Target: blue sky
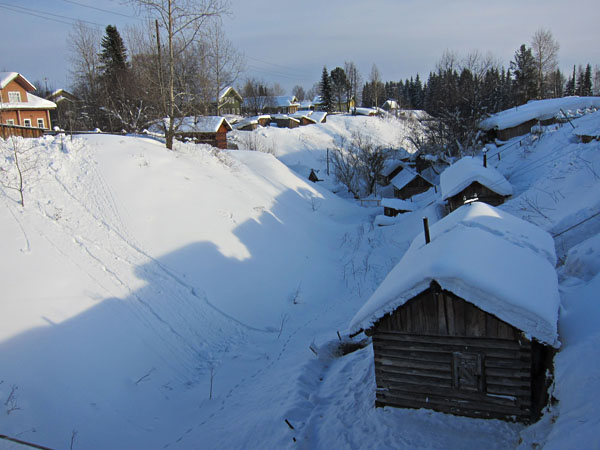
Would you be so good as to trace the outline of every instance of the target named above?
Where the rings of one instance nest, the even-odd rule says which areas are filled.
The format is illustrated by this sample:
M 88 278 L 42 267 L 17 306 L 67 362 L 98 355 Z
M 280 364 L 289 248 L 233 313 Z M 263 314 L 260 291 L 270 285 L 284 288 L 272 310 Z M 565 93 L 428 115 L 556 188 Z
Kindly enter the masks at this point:
M 224 18 L 225 29 L 230 40 L 246 56 L 248 69 L 245 75 L 278 82 L 288 91 L 297 83 L 308 89 L 319 79 L 324 64 L 329 70 L 354 60 L 365 80 L 375 62 L 384 80 L 400 80 L 419 73 L 425 80 L 446 48 L 463 55 L 473 50 L 490 52 L 506 66 L 522 42 L 529 45 L 533 32 L 542 27 L 550 29 L 561 47 L 559 52 L 560 68 L 567 72 L 576 64 L 600 65 L 600 28 L 597 21 L 600 16 L 600 3 L 596 0 L 581 0 L 576 3 L 552 0 L 505 0 L 501 2 L 420 0 L 306 0 L 302 2 L 274 2 L 270 0 L 230 0 L 232 14 Z M 0 0 L 0 70 L 19 71 L 32 81 L 48 79 L 49 86 L 69 87 L 68 69 L 70 64 L 67 41 L 73 18 L 89 21 L 91 26 L 103 27 L 112 23 L 122 30 L 129 24 L 142 23 L 131 5 L 119 0 Z

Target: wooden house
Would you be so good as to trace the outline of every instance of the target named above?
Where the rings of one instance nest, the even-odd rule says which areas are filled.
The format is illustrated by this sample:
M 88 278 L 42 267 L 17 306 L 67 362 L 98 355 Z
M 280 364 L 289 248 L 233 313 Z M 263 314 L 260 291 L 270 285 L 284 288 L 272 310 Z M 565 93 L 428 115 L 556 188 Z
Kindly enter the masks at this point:
M 217 116 L 201 116 L 199 117 L 188 117 L 184 118 L 176 133 L 177 140 L 186 141 L 191 140 L 198 144 L 208 144 L 221 149 L 227 149 L 227 133 L 233 129 L 225 118 Z
M 51 129 L 51 124 L 50 111 L 56 108 L 56 103 L 36 96 L 32 93 L 37 89 L 24 76 L 16 72 L 0 72 L 0 123 L 6 125 L 3 129 L 3 133 L 17 134 L 22 135 L 23 128 L 18 127 L 46 129 Z M 18 126 L 10 133 L 11 126 Z
M 563 113 L 570 111 L 593 107 L 600 108 L 600 97 L 581 97 L 573 96 L 571 97 L 566 97 L 531 101 L 526 104 L 517 106 L 493 115 L 479 123 L 479 128 L 487 133 L 488 139 L 492 141 L 496 140 L 505 141 L 530 133 L 532 127 L 538 125 L 544 126 L 561 121 L 567 120 Z
M 299 125 L 301 126 L 312 125 L 318 123 L 312 117 L 312 111 L 301 110 L 291 115 L 290 116 L 299 121 Z
M 234 115 L 238 115 L 242 114 L 243 98 L 234 87 L 228 86 L 221 90 L 218 97 L 217 101 L 214 101 L 217 116 L 227 114 Z
M 381 172 L 378 177 L 378 183 L 382 186 L 388 186 L 393 178 L 394 178 L 403 170 L 405 166 L 405 162 L 400 160 L 394 159 L 390 159 L 385 161 L 383 170 Z
M 274 125 L 280 128 L 296 128 L 300 126 L 300 121 L 293 117 L 286 115 L 272 115 L 271 118 L 271 125 Z
M 57 108 L 50 110 L 50 117 L 53 125 L 65 130 L 73 128 L 72 126 L 76 119 L 77 103 L 78 105 L 79 100 L 76 96 L 63 89 L 58 89 L 45 98 L 55 103 Z
M 405 255 L 352 320 L 349 331 L 354 334 L 363 331 L 373 338 L 377 407 L 425 408 L 464 416 L 532 422 L 537 419 L 546 402 L 554 352 L 558 346 L 557 329 L 559 298 L 553 239 L 549 234 L 529 223 L 482 203 L 477 203 L 451 213 L 431 228 L 431 243 L 426 244 L 423 233 L 417 237 Z
M 293 114 L 297 112 L 300 105 L 295 96 L 259 96 L 257 97 L 253 97 L 245 98 L 243 103 L 244 111 L 248 113 L 261 114 Z
M 405 200 L 410 198 L 415 195 L 425 192 L 435 185 L 429 181 L 420 174 L 407 167 L 406 167 L 390 181 L 394 188 L 394 197 Z
M 484 162 L 471 157 L 464 157 L 443 171 L 440 177 L 440 183 L 442 194 L 442 199 L 448 202 L 449 211 L 453 211 L 463 205 L 475 201 L 480 201 L 495 206 L 502 204 L 508 196 L 512 195 L 512 186 L 500 172 L 493 168 L 484 166 Z

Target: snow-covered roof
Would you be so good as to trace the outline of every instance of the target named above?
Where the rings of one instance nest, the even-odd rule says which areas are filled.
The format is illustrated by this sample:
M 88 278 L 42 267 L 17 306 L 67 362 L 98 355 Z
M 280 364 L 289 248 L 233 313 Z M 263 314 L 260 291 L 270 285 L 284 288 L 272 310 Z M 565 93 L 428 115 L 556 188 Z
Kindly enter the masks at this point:
M 417 177 L 420 177 L 424 179 L 422 176 L 408 167 L 405 166 L 403 170 L 391 180 L 391 184 L 395 187 L 400 190 Z
M 531 101 L 526 104 L 515 107 L 498 113 L 480 122 L 479 127 L 484 130 L 498 129 L 501 130 L 514 127 L 530 120 L 544 120 L 552 118 L 558 115 L 562 116 L 561 109 L 564 111 L 592 107 L 600 108 L 600 97 L 582 97 L 573 96 L 569 97 Z
M 328 113 L 325 111 L 314 111 L 311 115 L 310 117 L 318 123 L 322 123 L 325 119 Z
M 289 115 L 281 114 L 277 114 L 275 115 L 271 115 L 271 118 L 275 120 L 291 120 L 297 122 L 299 122 L 300 121 L 296 118 Z
M 355 110 L 356 114 L 360 115 L 364 115 L 368 116 L 377 114 L 377 110 L 373 108 L 360 107 L 356 107 Z
M 386 100 L 382 106 L 385 110 L 386 107 L 390 109 L 399 109 L 399 105 L 398 104 L 395 100 L 390 99 Z
M 476 306 L 521 330 L 529 337 L 553 346 L 558 346 L 557 326 L 559 302 L 558 282 L 555 269 L 548 261 L 530 246 L 524 236 L 533 236 L 536 242 L 547 241 L 546 232 L 522 220 L 502 212 L 488 205 L 473 204 L 466 209 L 471 210 L 472 216 L 458 209 L 431 228 L 432 243 L 424 246 L 414 242 L 423 239 L 422 235 L 417 236 L 404 256 L 351 321 L 349 332 L 370 328 L 378 319 L 394 310 L 427 289 L 434 279 L 442 287 Z
M 0 89 L 4 89 L 8 84 L 16 78 L 18 78 L 21 83 L 27 91 L 35 91 L 37 88 L 22 75 L 17 72 L 0 72 Z
M 575 127 L 574 134 L 578 136 L 592 136 L 596 137 L 600 136 L 600 110 L 592 113 L 584 115 L 584 116 L 577 119 L 572 122 Z
M 235 129 L 240 129 L 250 125 L 258 124 L 259 123 L 257 118 L 255 117 L 253 118 L 246 118 L 237 122 L 231 126 Z
M 178 132 L 201 132 L 212 133 L 217 132 L 223 122 L 230 131 L 232 127 L 224 117 L 218 116 L 202 116 L 200 117 L 185 117 L 182 121 L 178 129 Z
M 405 200 L 394 198 L 382 198 L 381 202 L 381 206 L 391 208 L 396 210 L 413 211 L 417 206 L 413 203 Z
M 466 156 L 461 159 L 444 170 L 440 177 L 440 184 L 442 195 L 442 199 L 445 200 L 457 194 L 474 182 L 477 182 L 500 195 L 505 196 L 511 195 L 513 191 L 511 185 L 499 171 L 491 167 L 483 167 L 483 162 L 470 156 Z
M 387 176 L 390 174 L 400 166 L 404 167 L 404 162 L 400 160 L 394 159 L 389 159 L 384 162 L 384 167 L 382 171 L 381 172 L 382 175 Z
M 224 97 L 230 92 L 232 92 L 238 97 L 241 99 L 242 99 L 241 95 L 231 86 L 227 86 L 220 91 L 218 99 L 220 100 Z
M 27 93 L 27 102 L 4 102 L 0 103 L 1 107 L 7 109 L 53 109 L 58 106 L 53 102 L 42 98 L 28 92 Z

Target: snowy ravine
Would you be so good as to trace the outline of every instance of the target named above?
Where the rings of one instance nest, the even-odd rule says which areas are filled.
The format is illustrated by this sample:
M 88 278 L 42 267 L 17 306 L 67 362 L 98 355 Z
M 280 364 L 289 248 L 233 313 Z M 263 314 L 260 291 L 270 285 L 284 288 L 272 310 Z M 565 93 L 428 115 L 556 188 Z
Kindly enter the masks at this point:
M 420 229 L 422 215 L 438 220 L 439 203 L 400 217 L 395 225 L 377 228 L 372 223 L 380 208 L 361 208 L 306 180 L 303 168 L 324 167 L 322 155 L 335 135 L 358 128 L 379 134 L 391 144 L 403 139 L 387 122 L 364 122 L 365 118 L 336 117 L 327 124 L 293 130 L 263 130 L 275 145 L 274 155 L 244 151 L 219 152 L 209 147 L 178 144 L 174 153 L 150 138 L 91 135 L 72 139 L 48 137 L 30 141 L 39 157 L 35 169 L 27 174 L 24 209 L 12 190 L 0 192 L 0 233 L 2 237 L 0 318 L 0 433 L 56 449 L 387 448 L 529 448 L 538 444 L 553 448 L 600 448 L 595 432 L 600 417 L 593 402 L 600 392 L 598 359 L 599 309 L 595 304 L 600 264 L 597 221 L 579 222 L 600 209 L 600 144 L 578 144 L 569 128 L 549 129 L 541 138 L 508 147 L 494 164 L 513 186 L 515 195 L 502 208 L 555 234 L 576 226 L 556 238 L 563 297 L 559 327 L 562 350 L 557 354 L 554 394 L 560 401 L 534 426 L 450 416 L 426 410 L 374 409 L 375 384 L 371 346 L 340 356 L 338 330 L 343 339 L 350 320 L 404 253 Z

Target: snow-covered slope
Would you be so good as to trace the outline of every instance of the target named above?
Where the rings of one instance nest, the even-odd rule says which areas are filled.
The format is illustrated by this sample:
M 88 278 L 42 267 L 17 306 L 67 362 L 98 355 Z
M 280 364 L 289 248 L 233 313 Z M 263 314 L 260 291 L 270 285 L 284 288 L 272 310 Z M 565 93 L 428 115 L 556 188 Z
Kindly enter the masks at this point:
M 400 124 L 372 118 L 328 117 L 327 123 L 290 130 L 271 128 L 246 134 L 268 139 L 275 155 L 245 151 L 218 152 L 205 146 L 179 145 L 174 153 L 152 139 L 98 135 L 32 140 L 40 157 L 35 170 L 26 174 L 25 209 L 17 205 L 15 192 L 3 188 L 0 198 L 0 287 L 0 433 L 54 448 L 90 449 L 137 448 L 195 449 L 200 448 L 509 448 L 545 445 L 549 448 L 598 447 L 595 399 L 599 394 L 596 308 L 598 254 L 600 171 L 600 143 L 580 144 L 569 125 L 488 151 L 488 164 L 495 166 L 514 187 L 513 197 L 501 209 L 541 227 L 554 235 L 561 287 L 560 350 L 556 359 L 554 395 L 560 400 L 537 425 L 531 426 L 450 416 L 433 412 L 374 408 L 373 354 L 370 346 L 340 357 L 337 330 L 341 332 L 402 256 L 422 227 L 421 217 L 428 216 L 432 225 L 442 216 L 440 193 L 423 203 L 424 208 L 398 217 L 394 226 L 374 227 L 373 220 L 382 208 L 360 208 L 307 181 L 305 168 L 319 167 L 323 179 L 326 149 L 338 137 L 360 130 L 394 146 L 407 134 Z M 535 248 L 546 249 L 546 243 L 531 243 Z

